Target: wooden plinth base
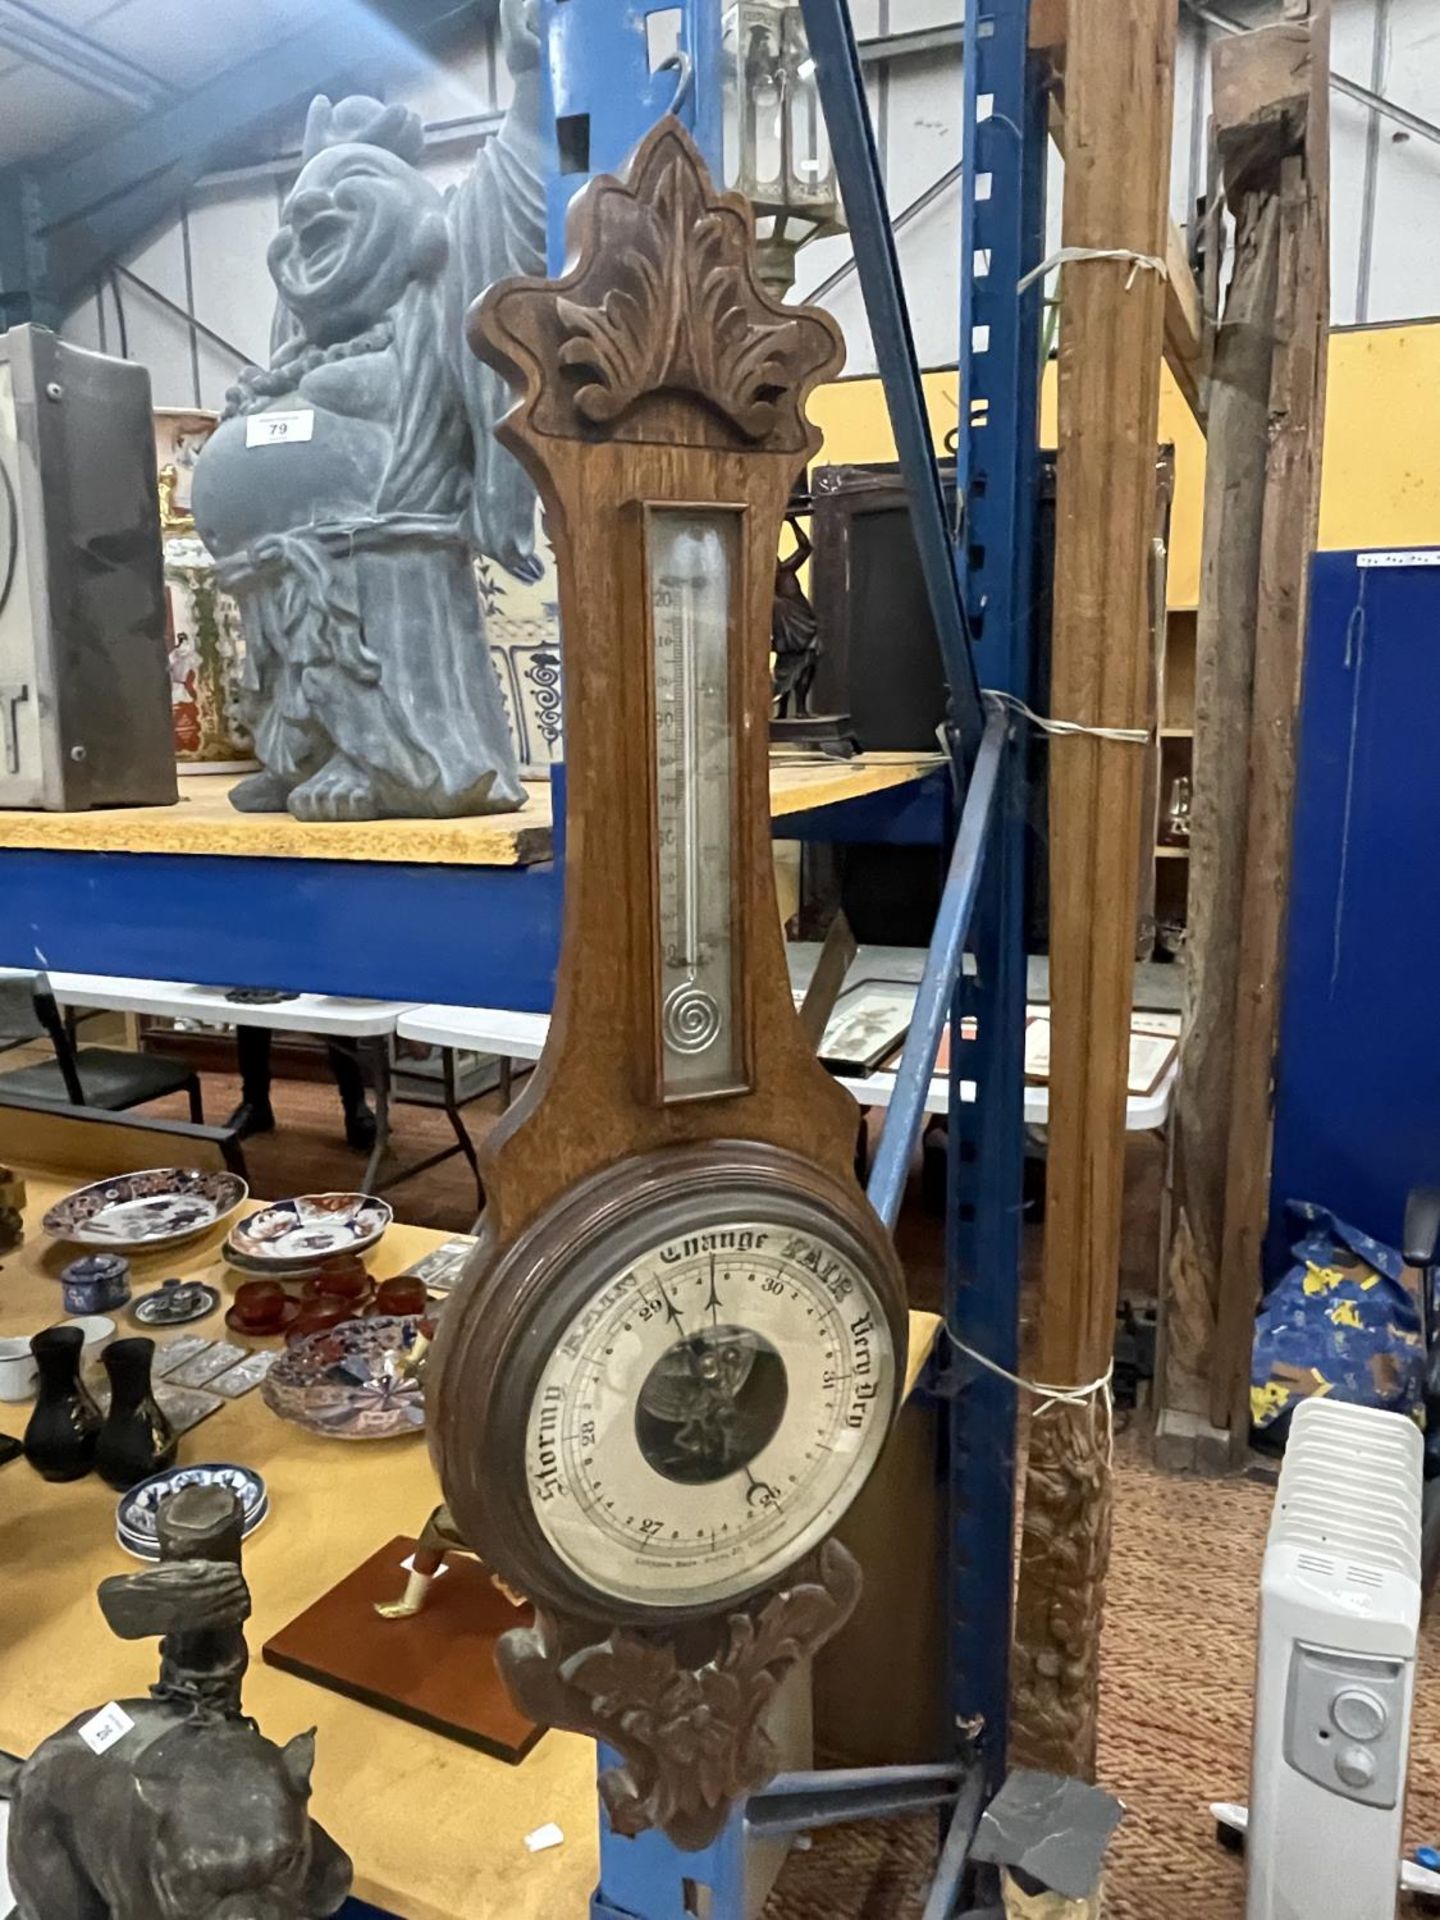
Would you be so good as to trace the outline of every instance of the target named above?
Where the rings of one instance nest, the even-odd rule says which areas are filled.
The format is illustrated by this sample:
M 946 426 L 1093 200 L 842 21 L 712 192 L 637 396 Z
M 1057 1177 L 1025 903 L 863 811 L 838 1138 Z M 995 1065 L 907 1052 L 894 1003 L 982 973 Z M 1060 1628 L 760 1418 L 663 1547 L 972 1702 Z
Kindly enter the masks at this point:
M 432 1585 L 425 1609 L 410 1619 L 384 1620 L 373 1610 L 377 1601 L 393 1601 L 405 1588 L 403 1563 L 416 1551 L 416 1540 L 400 1535 L 380 1550 L 265 1644 L 262 1657 L 269 1664 L 513 1764 L 521 1762 L 544 1730 L 514 1707 L 495 1667 L 494 1646 L 501 1633 L 531 1624 L 531 1610 L 513 1606 L 474 1561 L 453 1559 Z

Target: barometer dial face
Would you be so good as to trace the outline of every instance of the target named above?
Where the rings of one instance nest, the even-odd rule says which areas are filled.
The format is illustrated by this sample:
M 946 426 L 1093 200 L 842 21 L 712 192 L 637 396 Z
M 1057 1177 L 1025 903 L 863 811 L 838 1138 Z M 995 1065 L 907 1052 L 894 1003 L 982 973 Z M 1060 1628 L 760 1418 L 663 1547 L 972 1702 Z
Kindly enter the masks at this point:
M 821 1227 L 740 1211 L 712 1225 L 651 1238 L 610 1264 L 564 1327 L 539 1373 L 528 1406 L 524 1467 L 533 1516 L 552 1552 L 588 1589 L 631 1605 L 678 1608 L 714 1606 L 775 1578 L 828 1535 L 864 1480 L 884 1442 L 896 1397 L 896 1352 L 886 1314 L 855 1258 Z

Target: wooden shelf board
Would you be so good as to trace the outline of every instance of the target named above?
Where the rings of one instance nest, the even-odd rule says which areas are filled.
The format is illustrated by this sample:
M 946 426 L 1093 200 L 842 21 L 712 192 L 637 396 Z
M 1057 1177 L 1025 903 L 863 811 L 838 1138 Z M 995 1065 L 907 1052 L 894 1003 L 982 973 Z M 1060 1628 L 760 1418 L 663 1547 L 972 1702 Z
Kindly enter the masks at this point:
M 243 814 L 232 809 L 228 799 L 235 777 L 190 775 L 179 778 L 180 801 L 172 807 L 122 808 L 71 813 L 0 809 L 0 849 L 43 849 L 48 851 L 200 855 L 504 867 L 519 867 L 550 859 L 553 849 L 549 781 L 526 782 L 527 802 L 523 810 L 456 820 L 400 820 L 304 823 L 284 814 Z M 824 807 L 911 782 L 942 761 L 942 755 L 875 753 L 851 762 L 826 761 L 803 765 L 776 759 L 771 768 L 771 810 L 776 817 Z

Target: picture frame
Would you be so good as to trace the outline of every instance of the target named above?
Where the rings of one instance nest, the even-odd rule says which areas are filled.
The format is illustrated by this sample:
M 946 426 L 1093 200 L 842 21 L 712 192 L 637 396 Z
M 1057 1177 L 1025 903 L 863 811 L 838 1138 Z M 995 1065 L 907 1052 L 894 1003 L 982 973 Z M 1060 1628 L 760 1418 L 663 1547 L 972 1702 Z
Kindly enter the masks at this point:
M 1167 1031 L 1147 1032 L 1136 1026 L 1131 1029 L 1127 1077 L 1127 1097 L 1147 1097 L 1154 1092 L 1169 1069 L 1178 1051 L 1178 1034 L 1168 1030 L 1168 1016 L 1159 1016 L 1167 1020 Z M 1025 1077 L 1029 1082 L 1048 1082 L 1050 1069 L 1051 1023 L 1047 1016 L 1031 1018 L 1027 1023 L 1025 1046 Z
M 871 1073 L 902 1044 L 912 1022 L 917 989 L 915 981 L 864 980 L 844 989 L 837 999 L 821 1039 L 819 1057 L 823 1065 L 838 1076 L 863 1077 Z

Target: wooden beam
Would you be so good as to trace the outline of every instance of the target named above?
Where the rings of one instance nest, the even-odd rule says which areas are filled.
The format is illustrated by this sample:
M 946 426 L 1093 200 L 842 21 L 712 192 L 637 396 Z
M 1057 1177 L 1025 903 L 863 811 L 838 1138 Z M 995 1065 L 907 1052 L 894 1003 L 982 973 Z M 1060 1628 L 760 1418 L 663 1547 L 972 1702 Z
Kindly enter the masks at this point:
M 1234 270 L 1213 354 L 1198 613 L 1186 959 L 1186 1019 L 1172 1130 L 1171 1220 L 1159 1361 L 1160 1463 L 1180 1467 L 1194 1465 L 1194 1415 L 1208 1420 L 1222 1242 L 1229 1105 L 1234 1072 L 1234 1010 L 1246 861 L 1243 831 L 1248 789 L 1249 728 L 1279 236 L 1276 208 L 1268 198 L 1242 194 L 1235 205 Z M 1176 1432 L 1190 1441 L 1174 1451 Z
M 1235 1070 L 1231 1096 L 1219 1317 L 1211 1400 L 1212 1423 L 1229 1426 L 1237 1454 L 1248 1435 L 1251 1346 L 1269 1197 L 1273 1079 L 1290 873 L 1296 730 L 1307 623 L 1310 562 L 1317 543 L 1329 322 L 1329 0 L 1313 0 L 1303 75 L 1308 97 L 1301 147 L 1282 162 L 1278 189 L 1279 271 L 1255 640 L 1255 676 L 1251 709 L 1245 883 L 1235 1007 Z
M 1247 1436 L 1250 1338 L 1268 1185 L 1270 1096 L 1278 977 L 1288 876 L 1294 728 L 1304 636 L 1306 580 L 1316 532 L 1325 338 L 1328 321 L 1326 211 L 1327 16 L 1317 11 L 1313 25 L 1288 23 L 1220 41 L 1214 49 L 1215 141 L 1236 233 L 1234 270 L 1213 352 L 1197 656 L 1186 1013 L 1175 1121 L 1170 1242 L 1164 1287 L 1159 1388 L 1163 1463 L 1185 1465 L 1184 1436 L 1204 1435 L 1212 1462 Z
M 1164 321 L 1164 356 L 1182 394 L 1203 430 L 1207 427 L 1207 411 L 1202 396 L 1206 341 L 1201 294 L 1190 265 L 1185 240 L 1173 218 L 1168 223 L 1165 252 L 1167 270 Z
M 1168 218 L 1162 255 L 1166 263 L 1166 278 L 1163 347 L 1167 365 L 1202 431 L 1206 429 L 1203 380 L 1208 349 L 1201 292 L 1190 266 L 1186 242 L 1174 218 Z M 1058 87 L 1050 95 L 1049 130 L 1063 158 L 1066 149 L 1064 104 Z M 1036 15 L 1032 11 L 1032 38 Z
M 1068 0 L 1031 0 L 1029 23 L 1029 45 L 1035 51 L 1056 50 L 1064 47 L 1067 35 L 1067 20 Z
M 1066 1386 L 1096 1383 L 1110 1368 L 1118 1283 L 1127 1070 L 1145 748 L 1074 735 L 1050 744 L 1052 1058 L 1043 1287 L 1033 1377 Z M 1122 262 L 1095 258 L 1062 268 L 1057 511 L 1051 711 L 1068 719 L 1112 726 L 1146 725 L 1149 635 L 1147 598 L 1154 516 L 1164 281 Z M 1031 1422 L 1018 1599 L 1013 1719 L 1016 1762 L 1062 1773 L 1093 1774 L 1098 1700 L 1098 1646 L 1109 1541 L 1109 1431 L 1103 1395 L 1080 1403 L 1042 1401 Z M 1166 247 L 1177 0 L 1070 0 L 1067 57 L 1067 146 L 1062 235 L 1064 245 L 1163 256 Z

